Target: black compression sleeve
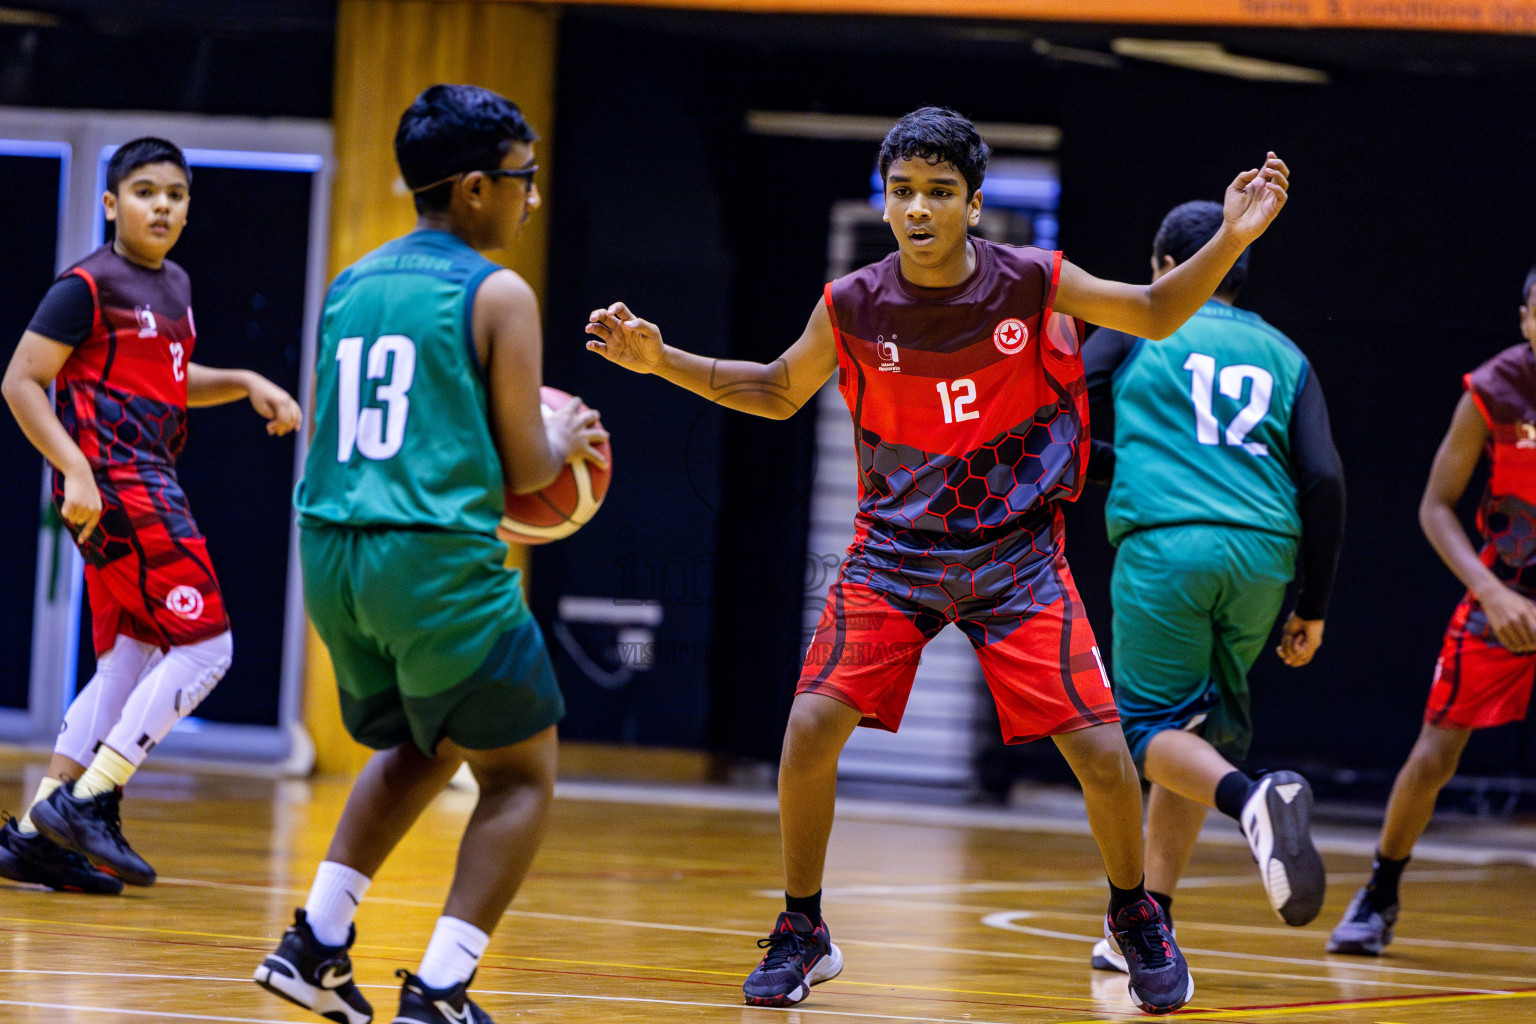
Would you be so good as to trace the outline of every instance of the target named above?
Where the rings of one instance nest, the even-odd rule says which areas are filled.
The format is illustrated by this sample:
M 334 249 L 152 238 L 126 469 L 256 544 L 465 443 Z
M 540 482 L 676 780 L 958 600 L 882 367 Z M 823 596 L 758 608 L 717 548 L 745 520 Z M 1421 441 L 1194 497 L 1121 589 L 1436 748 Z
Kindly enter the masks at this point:
M 1104 328 L 1096 328 L 1083 345 L 1084 368 L 1090 406 L 1090 427 L 1093 436 L 1087 478 L 1090 482 L 1106 485 L 1112 481 L 1115 459 L 1112 443 L 1114 421 L 1112 395 L 1113 375 L 1134 348 L 1138 339 L 1125 333 Z
M 1309 366 L 1307 377 L 1294 407 L 1289 430 L 1302 531 L 1302 577 L 1295 609 L 1296 616 L 1309 620 L 1324 619 L 1327 611 L 1343 537 L 1345 510 L 1345 488 L 1342 464 L 1333 440 L 1324 394 L 1315 374 Z

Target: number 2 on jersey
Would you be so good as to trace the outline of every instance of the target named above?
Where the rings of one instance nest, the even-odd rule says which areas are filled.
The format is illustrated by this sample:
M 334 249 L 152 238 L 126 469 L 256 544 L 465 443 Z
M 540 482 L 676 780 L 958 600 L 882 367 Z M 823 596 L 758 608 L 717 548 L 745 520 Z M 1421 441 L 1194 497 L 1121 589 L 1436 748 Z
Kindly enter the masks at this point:
M 1190 396 L 1194 408 L 1197 442 L 1203 445 L 1217 445 L 1221 443 L 1221 429 L 1213 411 L 1213 385 L 1227 398 L 1238 399 L 1242 396 L 1244 381 L 1252 381 L 1248 402 L 1225 429 L 1226 445 L 1241 447 L 1254 456 L 1268 456 L 1267 444 L 1246 441 L 1247 436 L 1263 419 L 1268 412 L 1273 389 L 1273 376 L 1261 367 L 1243 364 L 1222 367 L 1218 376 L 1214 356 L 1192 352 L 1182 367 L 1192 373 Z
M 350 461 L 354 449 L 367 458 L 378 461 L 392 458 L 402 448 L 409 409 L 408 392 L 413 383 L 416 349 L 413 341 L 405 335 L 382 335 L 369 347 L 366 359 L 367 379 L 380 381 L 375 392 L 376 405 L 363 406 L 363 337 L 342 338 L 338 344 L 336 358 L 339 365 L 338 386 L 338 462 Z

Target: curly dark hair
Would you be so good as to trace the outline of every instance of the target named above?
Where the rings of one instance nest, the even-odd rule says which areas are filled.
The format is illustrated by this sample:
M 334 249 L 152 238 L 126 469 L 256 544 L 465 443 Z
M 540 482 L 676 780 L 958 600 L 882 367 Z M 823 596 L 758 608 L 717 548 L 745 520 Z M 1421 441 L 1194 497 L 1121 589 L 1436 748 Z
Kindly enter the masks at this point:
M 885 137 L 879 152 L 879 168 L 882 181 L 888 176 L 890 165 L 898 159 L 924 158 L 933 163 L 949 162 L 960 172 L 967 184 L 968 198 L 981 188 L 991 151 L 970 120 L 948 108 L 930 106 L 918 109 L 900 118 Z

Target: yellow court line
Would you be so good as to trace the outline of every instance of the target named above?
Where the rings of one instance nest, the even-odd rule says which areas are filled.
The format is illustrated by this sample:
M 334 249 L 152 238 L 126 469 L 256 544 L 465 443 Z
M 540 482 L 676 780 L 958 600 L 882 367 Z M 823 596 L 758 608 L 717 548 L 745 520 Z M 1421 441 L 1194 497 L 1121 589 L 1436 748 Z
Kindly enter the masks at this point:
M 1335 1002 L 1262 1008 L 1180 1012 L 1172 1020 L 1224 1020 L 1236 1018 L 1288 1016 L 1356 1010 L 1375 1010 L 1497 1000 L 1526 999 L 1536 998 L 1536 990 L 1504 993 L 1471 993 L 1459 995 L 1408 997 L 1350 1002 Z M 1060 1022 L 1058 1024 L 1103 1024 L 1102 1017 L 1080 1021 Z

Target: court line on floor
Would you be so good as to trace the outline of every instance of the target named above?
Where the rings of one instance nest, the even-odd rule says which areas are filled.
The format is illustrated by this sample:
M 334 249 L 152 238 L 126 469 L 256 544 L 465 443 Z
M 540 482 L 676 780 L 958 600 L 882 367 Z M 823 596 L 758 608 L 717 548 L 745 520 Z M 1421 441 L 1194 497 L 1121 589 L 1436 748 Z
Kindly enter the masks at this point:
M 607 927 L 620 926 L 654 930 L 681 931 L 747 938 L 760 937 L 761 932 L 690 924 L 677 924 L 509 909 L 505 916 Z M 921 952 L 1061 963 L 1077 963 L 1082 956 L 992 950 L 964 949 L 872 941 L 840 935 L 838 941 L 843 945 Z M 1406 973 L 1478 983 L 1512 981 L 1523 984 L 1531 982 L 1529 978 L 1484 975 L 1411 968 L 1369 963 L 1346 963 L 1335 960 L 1298 958 L 1290 961 L 1301 965 L 1379 973 Z M 210 883 L 194 880 L 182 880 L 181 885 L 241 888 L 264 893 L 283 891 L 302 897 L 304 889 L 277 890 L 269 886 Z M 1296 937 L 1297 933 L 1289 929 L 1234 925 L 1230 930 L 1263 935 Z M 436 909 L 440 903 L 385 897 L 369 897 L 371 902 Z M 1324 981 L 1338 985 L 1357 983 L 1385 985 L 1390 982 L 1367 979 L 1302 977 L 1297 980 Z M 1212 956 L 1236 959 L 1251 958 L 1266 960 L 1270 957 L 1222 951 L 1201 951 Z M 1089 943 L 1097 941 L 1097 937 L 1061 934 L 1050 937 L 1069 937 Z M 1242 974 L 1251 972 L 1211 967 L 1206 969 L 1214 972 Z M 1036 912 L 997 909 L 991 913 L 1027 914 Z M 1076 887 L 1078 883 L 1069 881 L 1054 883 L 1062 889 Z M 983 912 L 987 908 L 959 907 L 965 913 Z M 889 904 L 896 901 L 869 900 L 876 904 Z M 247 937 L 229 935 L 224 938 L 243 939 Z M 647 966 L 643 969 L 677 970 Z M 1095 887 L 1102 887 L 1103 882 L 1094 882 Z M 773 893 L 774 898 L 781 898 L 781 894 Z M 1462 872 L 1446 872 L 1457 876 Z M 1526 951 L 1518 947 L 1512 952 Z
M 749 1012 L 760 1009 L 769 1012 L 781 1012 L 771 1008 L 754 1008 L 739 1002 L 722 1003 L 713 1001 L 504 989 L 476 986 L 475 997 L 498 996 L 591 1002 L 656 1005 Z M 227 1024 L 291 1024 L 287 1019 L 216 1016 L 158 1010 L 152 1011 L 113 1006 L 99 1006 L 0 999 L 0 1006 L 63 1010 L 199 1021 L 223 1022 Z M 910 1024 L 1012 1024 L 1007 1021 L 987 1021 L 972 1015 L 952 1016 L 910 1015 L 796 1006 L 791 1009 L 797 1014 L 869 1020 L 901 1021 Z M 39 974 L 93 977 L 129 977 L 152 981 L 184 980 L 203 983 L 222 982 L 249 984 L 251 979 L 207 976 L 166 975 L 57 971 L 0 970 L 9 974 Z M 360 984 L 359 988 L 398 991 L 398 986 Z M 1075 1013 L 1077 1008 L 1061 1007 L 1059 1012 Z
M 1519 985 L 1536 985 L 1536 977 L 1481 974 L 1395 966 L 1388 964 L 1280 956 L 1272 953 L 1249 953 L 1193 947 L 1180 943 L 1181 950 L 1188 956 L 1261 961 L 1267 964 L 1289 964 L 1295 966 L 1363 971 L 1368 973 L 1415 975 L 1464 981 L 1507 982 Z M 1004 911 L 989 915 L 981 921 L 985 926 L 1041 937 L 1091 943 L 1098 942 L 1097 937 L 1014 924 L 1018 917 L 1053 916 L 1029 911 Z M 1376 980 L 1365 978 L 1314 978 L 1315 981 L 1343 985 L 1392 985 L 1443 990 L 1444 985 L 1430 986 L 1388 979 Z M 1204 972 L 1251 975 L 1251 970 L 1221 969 L 1202 964 L 1191 968 L 1196 974 Z M 1508 992 L 1507 986 L 1489 987 L 1485 985 L 1476 990 L 1484 992 Z
M 1180 1020 L 1227 1020 L 1235 1018 L 1294 1016 L 1317 1013 L 1359 1010 L 1380 1010 L 1475 1002 L 1536 998 L 1536 990 L 1490 993 L 1448 993 L 1433 995 L 1278 1005 L 1191 1010 L 1187 1007 L 1176 1016 Z M 1101 1024 L 1102 1017 L 1074 1021 L 1058 1022 L 1056 1024 Z
M 8 1000 L 0 999 L 0 1006 L 11 1006 L 41 1009 L 88 1012 L 93 1014 L 110 1013 L 137 1017 L 197 1021 L 224 1022 L 228 1024 L 293 1024 L 290 1020 L 283 1018 L 259 1018 L 205 1015 L 159 1010 L 149 1011 L 118 1007 Z
M 1034 831 L 1064 835 L 1091 835 L 1085 817 L 1075 813 L 1045 813 L 1017 807 L 947 806 L 905 803 L 856 797 L 838 799 L 838 820 L 885 821 L 903 825 L 975 827 L 1011 831 Z M 556 787 L 556 799 L 778 814 L 777 799 L 773 792 L 750 793 L 712 787 L 561 780 Z M 1487 866 L 1514 863 L 1536 868 L 1536 851 L 1513 846 L 1479 842 L 1474 836 L 1459 840 L 1430 836 L 1415 846 L 1415 863 L 1442 862 Z M 1376 827 L 1333 826 L 1323 823 L 1312 830 L 1315 844 L 1321 852 L 1371 858 L 1378 840 Z M 1247 846 L 1235 823 L 1225 819 L 1214 819 L 1201 834 L 1201 841 L 1230 846 Z

